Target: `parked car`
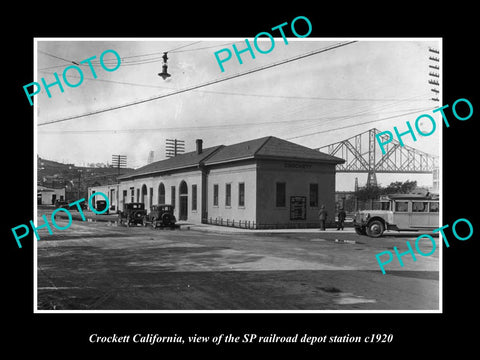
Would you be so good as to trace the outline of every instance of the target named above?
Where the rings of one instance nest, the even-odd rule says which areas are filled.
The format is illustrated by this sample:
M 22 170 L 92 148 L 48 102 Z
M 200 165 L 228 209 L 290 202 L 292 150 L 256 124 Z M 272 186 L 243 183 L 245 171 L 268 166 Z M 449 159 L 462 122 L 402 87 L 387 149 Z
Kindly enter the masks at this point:
M 408 231 L 430 231 L 439 227 L 439 198 L 437 194 L 428 194 L 424 195 L 416 194 L 392 194 L 381 200 L 381 210 L 363 210 L 356 213 L 354 220 L 354 228 L 358 235 L 367 235 L 371 237 L 381 237 L 385 230 Z
M 120 211 L 118 214 L 119 218 L 119 223 L 124 224 L 128 227 L 132 225 L 139 225 L 137 224 L 143 225 L 144 220 L 146 213 L 145 206 L 144 208 L 144 203 L 129 203 L 124 205 L 124 211 Z
M 95 206 L 96 211 L 100 212 L 104 211 L 106 211 L 101 214 L 109 214 L 109 209 L 105 210 L 107 207 L 107 201 L 105 200 L 97 200 Z
M 174 215 L 174 208 L 172 205 L 164 204 L 158 205 L 152 205 L 148 214 L 145 218 L 144 225 L 151 224 L 151 226 L 155 228 L 162 227 L 174 227 L 176 222 L 176 218 Z
M 83 210 L 87 210 L 88 206 L 87 207 L 87 203 L 86 201 L 82 201 L 82 202 L 77 203 L 80 207 L 82 210 L 83 212 Z M 75 205 L 70 208 L 74 211 L 79 211 L 78 207 L 79 206 Z
M 67 202 L 63 200 L 56 200 L 54 205 L 55 205 L 56 208 L 69 208 L 69 206 Z

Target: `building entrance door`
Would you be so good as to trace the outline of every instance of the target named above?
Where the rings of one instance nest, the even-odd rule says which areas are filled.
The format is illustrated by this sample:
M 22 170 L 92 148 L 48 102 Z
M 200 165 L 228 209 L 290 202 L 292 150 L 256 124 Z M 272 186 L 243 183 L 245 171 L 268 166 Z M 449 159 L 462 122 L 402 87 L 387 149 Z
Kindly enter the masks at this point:
M 185 181 L 182 181 L 180 185 L 179 192 L 179 220 L 187 220 L 188 216 L 188 189 L 187 185 Z

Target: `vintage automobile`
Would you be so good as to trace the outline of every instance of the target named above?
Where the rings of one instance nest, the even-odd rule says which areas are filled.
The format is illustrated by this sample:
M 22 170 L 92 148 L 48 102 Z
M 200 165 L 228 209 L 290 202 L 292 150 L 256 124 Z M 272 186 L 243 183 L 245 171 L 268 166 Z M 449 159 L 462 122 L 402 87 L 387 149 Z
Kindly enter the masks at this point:
M 354 227 L 357 234 L 373 237 L 381 237 L 385 230 L 408 231 L 429 231 L 439 227 L 439 199 L 437 194 L 428 194 L 392 194 L 387 196 L 380 200 L 380 209 L 376 210 L 363 210 L 356 213 L 354 220 Z
M 63 200 L 56 200 L 54 206 L 57 208 L 67 208 L 69 207 L 68 202 L 67 202 Z
M 96 202 L 95 209 L 99 212 L 106 211 L 102 213 L 105 214 L 109 215 L 109 209 L 105 210 L 107 206 L 107 201 L 105 200 L 97 200 Z
M 144 225 L 151 224 L 151 226 L 155 228 L 162 227 L 175 227 L 176 219 L 174 215 L 174 208 L 172 205 L 164 204 L 160 204 L 158 205 L 152 205 L 149 213 L 145 216 Z
M 119 220 L 119 224 L 123 224 L 125 223 L 127 227 L 134 225 L 143 224 L 146 213 L 145 206 L 144 208 L 144 203 L 127 203 L 124 207 L 124 211 L 118 211 Z
M 79 208 L 79 206 L 82 211 L 85 210 L 87 210 L 88 206 L 87 207 L 87 203 L 86 201 L 82 201 L 78 203 L 78 207 L 77 205 L 72 206 L 71 209 L 71 210 L 76 211 L 80 211 Z

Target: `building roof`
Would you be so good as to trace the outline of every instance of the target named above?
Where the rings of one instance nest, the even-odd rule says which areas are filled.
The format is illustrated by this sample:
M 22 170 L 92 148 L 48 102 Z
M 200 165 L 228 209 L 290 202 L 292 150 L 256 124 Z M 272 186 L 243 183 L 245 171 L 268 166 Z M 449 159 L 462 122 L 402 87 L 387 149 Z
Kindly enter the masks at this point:
M 269 136 L 226 146 L 222 145 L 204 149 L 200 155 L 195 151 L 178 155 L 172 158 L 155 162 L 142 167 L 131 173 L 120 176 L 119 180 L 149 175 L 156 173 L 178 170 L 201 165 L 210 165 L 235 162 L 236 161 L 250 159 L 271 159 L 305 161 L 338 164 L 346 162 L 340 158 L 323 153 L 316 150 L 271 136 Z
M 305 161 L 324 162 L 338 164 L 346 162 L 345 160 L 337 157 L 326 154 L 310 148 L 271 136 L 261 138 L 226 146 L 214 154 L 205 161 L 205 165 L 228 162 L 245 159 L 284 159 Z
M 427 193 L 423 194 L 417 193 L 408 193 L 402 194 L 398 193 L 394 194 L 390 194 L 389 193 L 388 198 L 394 200 L 410 200 L 408 199 L 415 200 L 439 200 L 439 195 L 437 194 L 427 192 Z
M 198 165 L 213 153 L 223 147 L 223 145 L 219 145 L 214 147 L 203 149 L 202 153 L 198 154 L 194 151 L 178 155 L 168 159 L 158 161 L 139 168 L 130 173 L 122 175 L 118 177 L 119 180 L 143 176 L 149 175 L 157 173 L 171 171 L 193 167 L 200 166 Z
M 45 186 L 41 185 L 37 185 L 37 193 L 40 192 L 52 192 L 64 190 L 66 189 L 64 187 L 56 188 L 49 188 Z

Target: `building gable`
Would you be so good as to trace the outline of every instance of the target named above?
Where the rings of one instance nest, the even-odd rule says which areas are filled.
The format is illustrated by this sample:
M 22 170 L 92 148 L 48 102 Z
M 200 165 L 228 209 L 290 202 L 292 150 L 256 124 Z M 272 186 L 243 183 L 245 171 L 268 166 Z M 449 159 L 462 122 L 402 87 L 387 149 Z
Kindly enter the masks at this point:
M 286 160 L 284 159 L 309 161 L 336 164 L 340 164 L 346 162 L 343 159 L 320 152 L 316 150 L 281 139 L 271 136 L 269 136 L 223 147 L 205 161 L 205 165 L 210 165 L 248 159 L 275 159 Z

